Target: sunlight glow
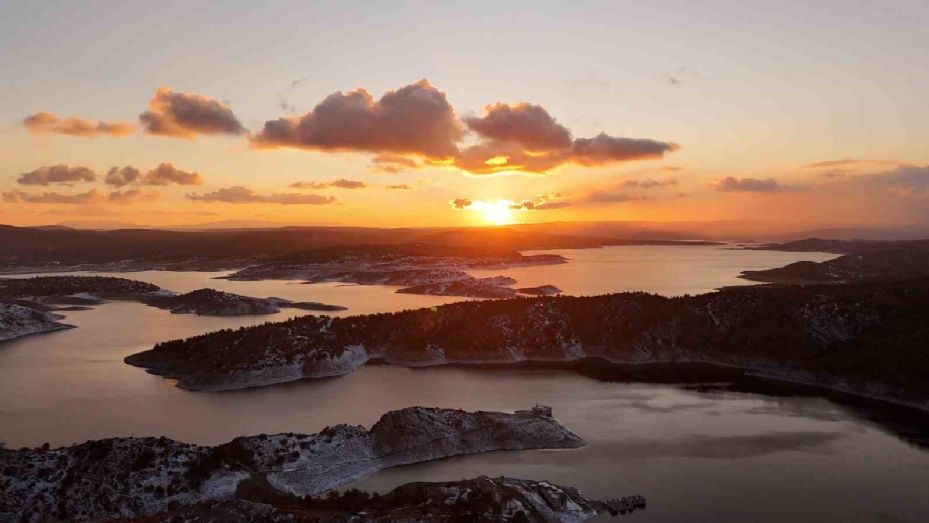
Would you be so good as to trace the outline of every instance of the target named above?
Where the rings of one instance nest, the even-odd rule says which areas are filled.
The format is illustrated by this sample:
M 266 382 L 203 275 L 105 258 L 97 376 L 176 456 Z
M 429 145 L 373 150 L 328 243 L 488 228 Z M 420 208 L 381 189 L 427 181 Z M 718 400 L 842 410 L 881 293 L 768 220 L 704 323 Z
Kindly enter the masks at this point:
M 480 202 L 479 210 L 483 213 L 482 217 L 485 222 L 497 225 L 504 225 L 513 223 L 513 213 L 511 209 L 512 202 L 505 200 L 499 200 L 493 203 L 485 202 Z

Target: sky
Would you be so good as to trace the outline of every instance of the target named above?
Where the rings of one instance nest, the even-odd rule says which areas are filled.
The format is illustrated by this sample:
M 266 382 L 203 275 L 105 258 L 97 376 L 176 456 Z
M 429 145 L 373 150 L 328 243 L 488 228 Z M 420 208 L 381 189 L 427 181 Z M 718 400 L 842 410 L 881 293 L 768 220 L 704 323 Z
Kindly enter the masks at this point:
M 560 221 L 676 221 L 761 220 L 799 227 L 929 224 L 929 31 L 929 3 L 922 1 L 709 2 L 371 2 L 0 2 L 0 223 L 24 226 L 96 219 L 169 226 L 231 220 L 382 226 L 438 226 Z

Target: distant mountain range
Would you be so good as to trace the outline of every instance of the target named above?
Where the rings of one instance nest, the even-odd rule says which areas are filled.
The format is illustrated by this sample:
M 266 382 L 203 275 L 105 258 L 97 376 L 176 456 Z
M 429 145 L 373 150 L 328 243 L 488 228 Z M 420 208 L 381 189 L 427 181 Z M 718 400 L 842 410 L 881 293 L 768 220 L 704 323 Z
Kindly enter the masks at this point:
M 400 230 L 510 229 L 525 232 L 543 232 L 550 234 L 630 239 L 673 240 L 783 241 L 814 237 L 838 239 L 896 240 L 929 238 L 929 224 L 874 227 L 854 227 L 792 230 L 781 225 L 760 221 L 738 220 L 721 220 L 717 221 L 688 221 L 666 222 L 629 221 L 589 222 L 558 222 L 515 224 L 499 227 L 430 227 L 394 228 Z M 267 220 L 223 220 L 186 225 L 157 227 L 112 220 L 72 220 L 34 228 L 48 229 L 63 228 L 90 230 L 140 229 L 185 231 L 204 230 L 265 229 L 303 227 L 310 228 L 317 227 L 362 229 L 366 227 L 353 227 L 330 223 L 279 222 Z

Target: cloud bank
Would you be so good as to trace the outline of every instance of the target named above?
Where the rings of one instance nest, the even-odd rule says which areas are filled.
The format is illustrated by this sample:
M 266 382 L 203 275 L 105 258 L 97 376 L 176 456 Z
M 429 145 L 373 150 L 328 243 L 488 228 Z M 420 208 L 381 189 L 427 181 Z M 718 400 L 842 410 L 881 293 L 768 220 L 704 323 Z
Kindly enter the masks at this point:
M 94 122 L 77 117 L 61 118 L 49 112 L 40 112 L 26 117 L 22 121 L 23 126 L 33 134 L 44 134 L 48 133 L 72 136 L 94 138 L 102 136 L 119 137 L 126 136 L 134 132 L 134 125 L 123 122 Z
M 38 169 L 21 174 L 17 180 L 20 185 L 28 185 L 47 186 L 53 184 L 71 185 L 72 183 L 85 182 L 93 182 L 96 178 L 96 173 L 92 170 L 86 167 L 71 167 L 59 164 L 52 166 L 45 166 Z
M 325 189 L 329 188 L 352 189 L 360 189 L 368 187 L 364 182 L 360 181 L 352 180 L 342 178 L 337 180 L 318 182 L 308 182 L 300 181 L 289 184 L 288 187 L 296 189 Z
M 289 193 L 282 193 L 263 195 L 243 186 L 224 187 L 211 192 L 202 194 L 188 194 L 187 198 L 191 200 L 212 203 L 218 202 L 236 204 L 263 203 L 269 203 L 287 205 L 319 205 L 335 203 L 335 197 L 311 194 Z

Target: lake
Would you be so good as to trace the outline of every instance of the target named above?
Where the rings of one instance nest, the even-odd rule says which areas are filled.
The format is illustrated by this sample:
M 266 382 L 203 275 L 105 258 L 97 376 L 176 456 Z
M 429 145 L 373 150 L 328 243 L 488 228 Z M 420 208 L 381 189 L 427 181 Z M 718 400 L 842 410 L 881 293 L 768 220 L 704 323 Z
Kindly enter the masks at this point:
M 381 491 L 409 481 L 453 480 L 485 474 L 550 480 L 575 487 L 596 498 L 641 494 L 649 499 L 649 509 L 626 517 L 647 522 L 787 521 L 898 522 L 929 521 L 929 455 L 923 442 L 929 427 L 923 418 L 904 412 L 890 423 L 872 409 L 812 395 L 752 392 L 721 385 L 615 383 L 559 370 L 365 367 L 348 376 L 225 393 L 194 393 L 175 388 L 174 383 L 122 363 L 122 358 L 162 341 L 219 329 L 279 320 L 305 313 L 291 309 L 275 315 L 240 317 L 205 317 L 178 315 L 132 302 L 112 302 L 88 311 L 68 312 L 66 322 L 79 328 L 0 343 L 0 438 L 10 446 L 64 445 L 111 436 L 163 435 L 193 443 L 216 444 L 240 435 L 281 432 L 313 432 L 340 422 L 370 426 L 385 411 L 415 405 L 491 410 L 516 410 L 539 402 L 553 406 L 556 418 L 590 443 L 580 450 L 503 452 L 464 457 L 382 471 L 358 484 Z M 472 272 L 476 275 L 512 275 L 523 285 L 553 284 L 572 294 L 595 294 L 626 290 L 642 290 L 669 295 L 705 292 L 721 286 L 747 283 L 736 278 L 740 270 L 770 268 L 801 260 L 823 261 L 834 254 L 743 251 L 707 246 L 679 247 L 639 246 L 557 251 L 572 260 L 564 265 Z M 151 282 L 179 293 L 207 287 L 253 296 L 319 301 L 350 307 L 339 315 L 390 311 L 448 303 L 452 298 L 396 294 L 393 287 L 328 284 L 307 285 L 283 281 L 238 282 L 210 279 L 225 273 L 139 272 L 117 275 Z

